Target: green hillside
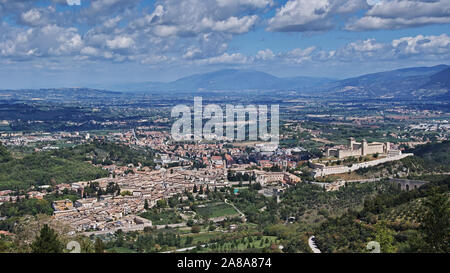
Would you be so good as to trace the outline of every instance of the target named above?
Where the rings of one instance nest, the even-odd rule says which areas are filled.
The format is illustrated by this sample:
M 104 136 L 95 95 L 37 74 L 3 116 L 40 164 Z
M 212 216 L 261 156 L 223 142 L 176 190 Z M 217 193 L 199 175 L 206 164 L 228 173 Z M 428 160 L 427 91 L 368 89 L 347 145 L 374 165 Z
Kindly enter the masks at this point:
M 450 141 L 444 141 L 440 143 L 430 143 L 423 145 L 417 146 L 415 149 L 411 150 L 415 155 L 425 160 L 426 164 L 429 166 L 439 167 L 446 171 L 450 171 Z
M 366 248 L 368 242 L 373 241 L 381 242 L 381 252 L 448 252 L 450 248 L 449 242 L 450 228 L 449 220 L 450 212 L 449 192 L 450 176 L 447 176 L 410 192 L 386 192 L 365 200 L 363 209 L 358 211 L 352 210 L 339 217 L 326 219 L 314 232 L 319 249 L 323 252 L 369 252 Z
M 3 146 L 0 146 L 0 190 L 11 189 L 18 190 L 27 189 L 34 185 L 47 185 L 80 181 L 92 180 L 107 176 L 108 172 L 83 161 L 69 159 L 65 159 L 53 156 L 46 152 L 34 153 L 21 159 L 12 158 L 11 156 Z

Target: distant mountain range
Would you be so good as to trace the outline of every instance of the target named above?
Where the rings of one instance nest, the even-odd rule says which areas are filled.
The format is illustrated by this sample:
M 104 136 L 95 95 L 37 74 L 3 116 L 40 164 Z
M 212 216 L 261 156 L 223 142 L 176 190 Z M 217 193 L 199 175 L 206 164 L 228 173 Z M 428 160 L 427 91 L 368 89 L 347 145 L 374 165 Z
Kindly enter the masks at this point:
M 126 83 L 118 85 L 108 86 L 101 85 L 92 87 L 117 91 L 148 92 L 205 92 L 228 91 L 294 91 L 301 95 L 316 95 L 338 97 L 373 98 L 423 98 L 442 97 L 449 98 L 450 65 L 440 65 L 431 67 L 416 67 L 369 74 L 342 80 L 337 80 L 329 78 L 299 77 L 281 78 L 261 71 L 229 69 L 184 77 L 172 82 L 152 82 Z
M 336 79 L 308 77 L 302 77 L 280 78 L 264 72 L 249 70 L 226 69 L 203 74 L 197 74 L 181 78 L 175 81 L 166 83 L 160 82 L 152 82 L 128 83 L 110 86 L 98 85 L 100 86 L 92 86 L 96 88 L 101 88 L 118 91 L 132 91 L 136 92 L 149 91 L 172 91 L 176 92 L 209 91 L 238 91 L 253 90 L 258 91 L 281 90 L 292 90 L 301 91 L 307 88 L 327 83 L 335 82 Z
M 445 65 L 439 65 L 431 67 L 416 67 L 364 75 L 359 77 L 352 78 L 338 81 L 328 85 L 320 86 L 321 91 L 333 95 L 345 96 L 346 97 L 353 96 L 357 98 L 369 97 L 372 98 L 423 98 L 440 96 L 444 95 L 447 96 L 449 89 L 449 66 Z
M 446 91 L 446 93 L 442 95 L 447 99 L 450 99 L 450 91 L 449 93 L 450 87 L 450 67 L 442 71 L 431 76 L 429 81 L 424 85 L 420 88 L 427 90 L 442 90 L 442 92 Z
M 290 96 L 303 95 L 331 98 L 362 99 L 435 99 L 450 100 L 450 65 L 438 65 L 431 67 L 415 67 L 369 74 L 342 80 L 338 80 L 327 78 L 302 77 L 280 78 L 261 71 L 229 69 L 202 74 L 197 74 L 166 83 L 157 82 L 126 83 L 118 85 L 94 85 L 84 88 L 61 88 L 30 90 L 0 90 L 0 99 L 17 100 L 36 97 L 46 100 L 58 100 L 68 95 L 81 100 L 96 97 L 105 98 L 113 95 L 107 91 L 94 90 L 90 88 L 115 91 L 121 93 L 115 93 L 114 97 L 127 96 L 126 92 L 175 94 L 180 93 L 188 94 L 192 93 L 217 94 L 228 92 L 238 94 L 245 92 L 250 95 L 262 93 L 277 95 L 289 94 Z

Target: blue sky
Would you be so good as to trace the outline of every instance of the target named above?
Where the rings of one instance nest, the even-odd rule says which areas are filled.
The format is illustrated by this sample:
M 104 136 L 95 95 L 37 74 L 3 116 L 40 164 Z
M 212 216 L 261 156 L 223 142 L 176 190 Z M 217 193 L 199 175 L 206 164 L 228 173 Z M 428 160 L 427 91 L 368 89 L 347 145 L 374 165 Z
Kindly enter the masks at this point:
M 190 74 L 207 72 L 226 68 L 253 69 L 268 72 L 281 77 L 306 75 L 321 77 L 342 78 L 386 70 L 414 66 L 430 66 L 438 64 L 450 64 L 450 0 L 197 0 L 0 0 L 0 88 L 76 87 L 147 81 L 170 81 Z

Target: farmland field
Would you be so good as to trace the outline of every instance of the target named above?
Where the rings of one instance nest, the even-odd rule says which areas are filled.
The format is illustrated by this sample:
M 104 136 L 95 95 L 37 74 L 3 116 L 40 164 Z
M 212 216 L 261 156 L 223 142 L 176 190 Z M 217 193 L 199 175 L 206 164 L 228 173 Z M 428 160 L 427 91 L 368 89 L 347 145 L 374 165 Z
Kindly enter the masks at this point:
M 195 210 L 200 216 L 208 218 L 214 218 L 218 217 L 229 216 L 238 215 L 238 212 L 231 206 L 225 203 L 221 202 L 217 202 L 215 203 L 209 203 L 204 207 L 199 207 Z

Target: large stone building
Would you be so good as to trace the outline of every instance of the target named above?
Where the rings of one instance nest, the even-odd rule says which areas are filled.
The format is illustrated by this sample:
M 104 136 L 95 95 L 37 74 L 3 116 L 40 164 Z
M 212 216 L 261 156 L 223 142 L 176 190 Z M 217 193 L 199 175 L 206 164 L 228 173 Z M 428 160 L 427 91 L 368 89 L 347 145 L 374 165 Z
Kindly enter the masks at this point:
M 415 155 L 411 153 L 403 154 L 402 155 L 401 151 L 396 151 L 396 153 L 389 152 L 388 156 L 374 160 L 352 164 L 349 166 L 342 165 L 338 166 L 326 166 L 325 164 L 319 163 L 310 162 L 310 167 L 314 168 L 313 175 L 314 178 L 319 177 L 335 174 L 338 174 L 352 172 L 362 168 L 366 168 L 389 162 L 400 160 L 407 157 Z
M 356 157 L 369 155 L 374 154 L 389 154 L 390 148 L 390 142 L 384 143 L 377 143 L 379 142 L 368 143 L 365 139 L 361 142 L 356 142 L 353 137 L 349 138 L 347 146 L 345 149 L 329 148 L 326 151 L 326 157 L 335 157 L 341 159 L 352 156 Z
M 269 184 L 275 184 L 279 182 L 283 183 L 294 184 L 301 182 L 301 178 L 300 178 L 293 174 L 286 172 L 273 172 L 257 171 L 253 171 L 256 176 L 256 182 L 262 184 L 260 185 L 265 186 Z

